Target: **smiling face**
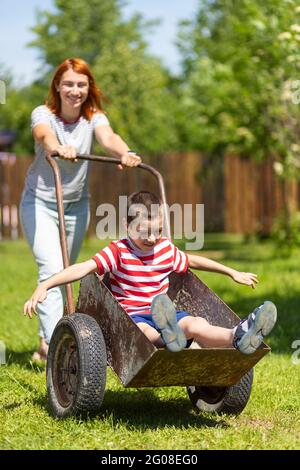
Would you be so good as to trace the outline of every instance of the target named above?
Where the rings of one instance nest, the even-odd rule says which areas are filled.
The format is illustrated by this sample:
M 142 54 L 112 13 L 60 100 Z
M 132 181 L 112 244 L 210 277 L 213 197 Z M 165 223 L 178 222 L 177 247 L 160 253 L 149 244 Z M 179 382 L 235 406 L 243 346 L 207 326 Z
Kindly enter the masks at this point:
M 128 234 L 130 238 L 137 247 L 142 251 L 146 252 L 150 252 L 160 239 L 162 235 L 163 225 L 163 217 L 161 213 L 159 216 L 153 219 L 144 219 L 133 221 L 128 227 Z
M 89 88 L 89 81 L 87 75 L 77 73 L 71 68 L 64 72 L 58 85 L 57 90 L 60 95 L 61 101 L 61 111 L 62 117 L 65 113 L 65 115 L 79 114 L 82 105 L 86 100 L 88 96 Z

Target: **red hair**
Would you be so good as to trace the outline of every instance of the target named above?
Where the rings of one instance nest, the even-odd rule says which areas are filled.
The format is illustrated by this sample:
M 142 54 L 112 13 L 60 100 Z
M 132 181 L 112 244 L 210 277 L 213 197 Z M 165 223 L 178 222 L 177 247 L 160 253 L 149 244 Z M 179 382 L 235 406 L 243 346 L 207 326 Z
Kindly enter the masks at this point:
M 60 82 L 62 76 L 67 70 L 72 69 L 74 72 L 88 76 L 89 85 L 89 89 L 87 98 L 83 104 L 81 109 L 81 113 L 87 120 L 91 120 L 94 113 L 98 111 L 104 112 L 100 100 L 105 98 L 101 91 L 96 84 L 93 76 L 87 63 L 83 60 L 79 58 L 74 58 L 70 59 L 67 59 L 59 65 L 55 72 L 54 76 L 52 80 L 46 104 L 53 113 L 58 115 L 61 110 L 61 99 L 57 88 Z

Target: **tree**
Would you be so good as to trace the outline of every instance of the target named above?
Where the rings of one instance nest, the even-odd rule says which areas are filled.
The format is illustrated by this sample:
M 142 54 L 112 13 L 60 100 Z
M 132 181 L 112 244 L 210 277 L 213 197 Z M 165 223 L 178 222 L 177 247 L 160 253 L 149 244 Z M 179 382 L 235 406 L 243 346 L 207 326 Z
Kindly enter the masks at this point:
M 182 27 L 179 45 L 182 54 L 184 71 L 184 86 L 182 90 L 182 98 L 186 114 L 192 116 L 184 130 L 189 146 L 212 152 L 224 151 L 247 155 L 260 160 L 273 155 L 277 160 L 275 168 L 286 183 L 286 221 L 288 225 L 291 215 L 288 194 L 289 178 L 300 176 L 299 153 L 300 149 L 298 125 L 300 116 L 300 108 L 296 104 L 298 99 L 300 59 L 299 49 L 300 37 L 300 11 L 299 0 L 203 0 L 200 4 L 198 13 L 194 21 L 185 23 Z
M 42 98 L 44 95 L 44 90 L 43 85 L 39 82 L 21 88 L 15 86 L 12 74 L 2 66 L 0 66 L 0 79 L 5 83 L 6 93 L 6 100 L 5 104 L 1 105 L 0 122 L 0 129 L 5 130 L 11 130 L 16 132 L 16 140 L 13 146 L 13 151 L 21 155 L 29 155 L 33 154 L 33 148 L 34 144 L 32 138 L 30 126 L 30 115 L 33 108 L 41 103 Z
M 88 2 L 81 0 L 55 0 L 56 12 L 39 12 L 37 24 L 33 29 L 37 37 L 31 45 L 38 48 L 43 65 L 47 67 L 49 73 L 67 57 L 81 57 L 89 63 L 97 81 L 105 95 L 110 99 L 106 106 L 109 118 L 114 128 L 137 150 L 142 153 L 155 153 L 177 147 L 172 110 L 177 105 L 169 90 L 169 77 L 159 61 L 148 54 L 142 35 L 144 29 L 154 25 L 143 22 L 141 16 L 137 15 L 125 21 L 121 15 L 123 3 L 119 0 L 92 0 Z

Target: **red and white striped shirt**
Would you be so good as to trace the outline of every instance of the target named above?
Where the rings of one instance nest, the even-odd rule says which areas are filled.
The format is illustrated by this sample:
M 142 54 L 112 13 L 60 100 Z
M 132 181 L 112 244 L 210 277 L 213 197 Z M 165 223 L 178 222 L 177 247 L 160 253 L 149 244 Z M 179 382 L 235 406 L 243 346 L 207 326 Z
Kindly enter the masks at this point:
M 111 242 L 109 246 L 98 252 L 92 259 L 96 262 L 98 269 L 98 274 L 102 275 L 109 272 L 112 292 L 118 301 L 123 307 L 129 315 L 136 314 L 151 314 L 151 304 L 154 297 L 159 294 L 167 293 L 169 285 L 169 281 L 168 276 L 174 271 L 178 273 L 184 273 L 188 267 L 188 258 L 186 254 L 173 245 L 169 239 L 165 238 L 161 238 L 149 252 L 144 252 L 136 247 L 130 239 L 124 238 L 122 240 Z

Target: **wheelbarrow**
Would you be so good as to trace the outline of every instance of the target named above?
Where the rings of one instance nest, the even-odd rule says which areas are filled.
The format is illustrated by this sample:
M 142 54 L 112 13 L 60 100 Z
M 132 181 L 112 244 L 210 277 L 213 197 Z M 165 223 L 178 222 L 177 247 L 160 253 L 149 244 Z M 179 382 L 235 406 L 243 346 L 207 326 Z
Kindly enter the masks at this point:
M 232 414 L 240 414 L 245 407 L 250 397 L 253 378 L 253 366 L 271 350 L 264 342 L 252 355 L 244 355 L 234 348 L 207 348 L 193 347 L 174 353 L 164 348 L 158 348 L 149 341 L 111 293 L 108 274 L 101 278 L 96 274 L 91 274 L 82 279 L 75 309 L 71 285 L 66 285 L 66 313 L 57 324 L 50 342 L 46 369 L 48 397 L 51 412 L 56 417 L 63 418 L 75 415 L 81 416 L 95 414 L 100 411 L 105 392 L 107 364 L 117 374 L 124 387 L 144 387 L 185 386 L 190 400 L 195 408 L 200 412 L 212 412 Z M 200 316 L 206 318 L 210 324 L 231 328 L 238 324 L 240 318 L 210 289 L 188 269 L 185 274 L 171 273 L 168 294 L 178 310 L 183 310 L 194 316 Z M 64 211 L 59 167 L 54 157 L 46 157 L 54 172 L 59 219 L 60 237 L 64 267 L 69 266 L 69 261 L 64 222 Z M 141 163 L 138 168 L 149 172 L 156 177 L 161 200 L 166 209 L 166 199 L 162 175 L 151 166 Z M 119 164 L 120 160 L 116 158 L 87 155 L 78 155 L 78 159 Z M 170 228 L 166 217 L 166 233 L 170 238 Z

